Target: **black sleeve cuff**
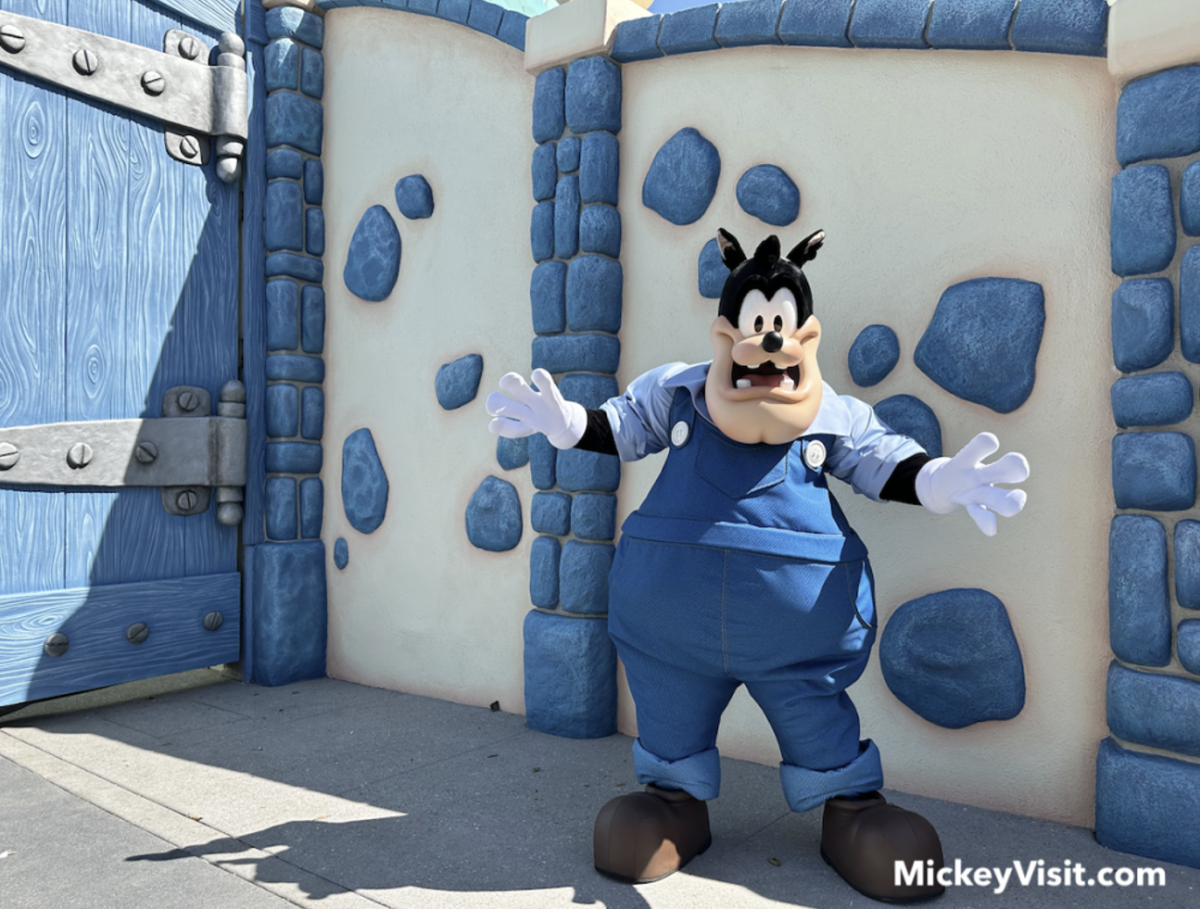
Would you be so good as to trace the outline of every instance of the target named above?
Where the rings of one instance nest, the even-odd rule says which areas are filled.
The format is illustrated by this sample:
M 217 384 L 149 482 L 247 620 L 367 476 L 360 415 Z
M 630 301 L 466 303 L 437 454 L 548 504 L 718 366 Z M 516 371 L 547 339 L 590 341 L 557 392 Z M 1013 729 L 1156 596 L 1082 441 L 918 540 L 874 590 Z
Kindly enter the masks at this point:
M 923 466 L 933 459 L 927 453 L 920 453 L 906 459 L 897 465 L 880 493 L 880 499 L 887 501 L 894 501 L 916 505 L 921 504 L 917 496 L 915 483 L 917 475 Z
M 599 409 L 587 409 L 587 426 L 582 437 L 574 448 L 611 455 L 618 455 L 618 451 L 606 411 Z

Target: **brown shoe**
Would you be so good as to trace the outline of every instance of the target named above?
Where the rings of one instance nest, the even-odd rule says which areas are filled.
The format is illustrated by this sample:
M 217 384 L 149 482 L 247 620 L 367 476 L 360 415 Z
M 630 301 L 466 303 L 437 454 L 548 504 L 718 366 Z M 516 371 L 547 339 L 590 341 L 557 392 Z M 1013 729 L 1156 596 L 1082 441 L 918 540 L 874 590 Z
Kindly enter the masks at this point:
M 854 798 L 832 798 L 824 804 L 821 855 L 851 887 L 869 898 L 887 902 L 907 902 L 936 897 L 946 890 L 933 876 L 943 867 L 943 853 L 939 837 L 931 824 L 921 816 L 888 803 L 880 793 L 876 792 Z M 915 864 L 920 864 L 920 876 L 898 882 L 896 862 L 904 862 L 910 872 Z
M 598 872 L 622 882 L 643 883 L 659 880 L 686 865 L 690 859 L 706 850 L 711 843 L 707 804 L 682 791 L 665 790 L 649 784 L 644 792 L 634 792 L 611 800 L 603 806 L 596 819 L 594 830 L 594 863 Z

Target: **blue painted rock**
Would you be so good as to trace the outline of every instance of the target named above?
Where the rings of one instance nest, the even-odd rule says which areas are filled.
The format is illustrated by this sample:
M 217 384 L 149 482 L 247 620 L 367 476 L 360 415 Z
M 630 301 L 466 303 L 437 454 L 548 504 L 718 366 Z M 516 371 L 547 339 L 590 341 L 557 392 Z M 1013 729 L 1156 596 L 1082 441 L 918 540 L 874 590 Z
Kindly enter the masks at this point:
M 676 132 L 657 152 L 644 180 L 642 196 L 643 204 L 674 224 L 684 225 L 693 223 L 704 214 L 714 197 L 720 172 L 720 156 L 713 144 L 693 128 L 689 127 Z
M 848 354 L 848 365 L 853 381 L 860 386 L 869 387 L 879 383 L 888 375 L 898 362 L 900 354 L 899 342 L 895 333 L 890 327 L 879 324 L 872 324 L 863 329 L 852 344 Z
M 353 432 L 343 444 L 343 461 L 341 486 L 344 511 L 352 527 L 364 534 L 372 533 L 381 525 L 386 515 L 389 493 L 389 482 L 379 457 L 370 429 L 364 428 Z
M 410 175 L 398 181 L 395 188 L 395 196 L 399 210 L 403 216 L 409 219 L 420 219 L 429 218 L 434 210 L 434 203 L 432 190 L 424 175 Z
M 499 552 L 513 549 L 520 541 L 523 524 L 518 493 L 511 483 L 493 476 L 485 478 L 473 494 L 467 506 L 465 518 L 468 538 L 475 547 L 488 551 Z
M 897 432 L 909 436 L 919 443 L 932 458 L 943 457 L 940 423 L 931 408 L 919 399 L 910 395 L 896 395 L 883 400 L 874 406 L 875 412 L 882 421 Z
M 374 302 L 382 301 L 390 295 L 396 283 L 401 256 L 401 238 L 397 227 L 389 212 L 383 206 L 374 205 L 365 212 L 352 237 L 343 276 L 348 289 L 362 299 Z
M 793 223 L 798 216 L 800 207 L 800 193 L 792 179 L 779 167 L 772 165 L 760 165 L 749 169 L 739 179 L 736 189 L 736 196 L 740 206 L 749 214 L 771 225 L 784 226 Z
M 473 400 L 477 395 L 483 369 L 483 357 L 478 354 L 469 354 L 439 367 L 435 379 L 435 389 L 438 402 L 444 410 L 452 410 L 463 406 Z

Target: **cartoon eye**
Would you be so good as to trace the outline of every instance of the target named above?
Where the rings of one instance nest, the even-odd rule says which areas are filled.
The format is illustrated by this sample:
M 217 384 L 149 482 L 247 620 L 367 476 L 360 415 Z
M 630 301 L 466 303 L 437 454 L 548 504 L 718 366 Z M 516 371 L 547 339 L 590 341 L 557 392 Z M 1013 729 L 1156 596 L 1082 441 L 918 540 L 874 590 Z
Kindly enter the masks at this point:
M 760 335 L 765 330 L 773 330 L 789 337 L 794 334 L 797 328 L 797 305 L 793 294 L 788 288 L 780 288 L 769 301 L 761 291 L 756 289 L 749 292 L 743 299 L 737 326 L 744 336 Z
M 783 326 L 783 321 L 782 316 L 776 315 L 774 322 L 774 328 L 777 332 L 782 330 Z
M 754 330 L 756 334 L 762 332 L 763 326 L 763 319 L 761 315 L 756 317 L 754 325 Z

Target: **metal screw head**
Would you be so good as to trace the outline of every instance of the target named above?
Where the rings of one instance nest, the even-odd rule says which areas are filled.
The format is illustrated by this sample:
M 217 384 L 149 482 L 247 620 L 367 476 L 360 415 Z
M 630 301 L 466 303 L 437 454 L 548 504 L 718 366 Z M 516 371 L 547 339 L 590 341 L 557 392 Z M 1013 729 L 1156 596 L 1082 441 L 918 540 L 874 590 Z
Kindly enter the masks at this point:
M 25 48 L 26 41 L 24 33 L 15 25 L 7 24 L 0 27 L 0 47 L 11 53 L 18 53 Z
M 213 611 L 204 616 L 203 623 L 204 628 L 209 631 L 215 631 L 221 627 L 223 623 L 223 616 L 221 612 Z
M 16 447 L 9 443 L 0 443 L 0 469 L 5 471 L 10 469 L 19 461 L 20 453 Z
M 134 644 L 141 644 L 148 638 L 149 630 L 147 624 L 138 622 L 130 625 L 127 629 L 126 636 L 128 641 Z
M 152 442 L 146 441 L 142 441 L 138 446 L 135 452 L 136 459 L 143 464 L 150 464 L 158 457 L 158 449 Z
M 184 512 L 188 512 L 196 507 L 197 497 L 195 493 L 189 490 L 185 490 L 179 494 L 176 501 L 177 507 Z
M 178 403 L 181 409 L 187 412 L 195 410 L 199 403 L 199 397 L 194 393 L 190 391 L 185 391 L 178 397 Z M 184 141 L 185 143 L 189 140 L 194 141 L 191 137 L 186 137 Z
M 200 50 L 199 42 L 193 36 L 184 36 L 180 41 L 178 48 L 179 54 L 186 59 L 190 60 L 194 60 L 199 56 Z
M 62 656 L 67 650 L 69 646 L 69 640 L 64 634 L 57 632 L 47 637 L 44 642 L 43 647 L 44 652 L 49 656 L 56 657 Z
M 100 62 L 99 57 L 95 52 L 87 48 L 82 48 L 77 51 L 73 57 L 73 64 L 77 72 L 82 75 L 88 76 L 92 75 L 97 71 Z
M 72 446 L 67 455 L 67 462 L 72 469 L 80 469 L 84 468 L 89 464 L 93 457 L 93 451 L 87 443 L 81 442 Z
M 162 74 L 154 70 L 149 70 L 142 75 L 141 83 L 144 90 L 147 94 L 154 96 L 161 95 L 165 89 L 166 85 L 165 79 Z
M 180 143 L 180 151 L 185 157 L 190 159 L 195 157 L 199 154 L 200 148 L 198 142 L 195 137 L 189 135 L 183 137 Z

